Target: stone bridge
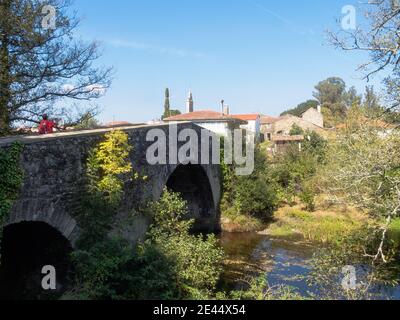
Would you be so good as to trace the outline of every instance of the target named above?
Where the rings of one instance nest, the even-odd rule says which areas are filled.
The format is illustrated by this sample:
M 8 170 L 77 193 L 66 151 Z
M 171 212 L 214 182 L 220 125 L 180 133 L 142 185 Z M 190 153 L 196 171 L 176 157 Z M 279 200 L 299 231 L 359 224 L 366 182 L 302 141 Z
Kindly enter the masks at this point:
M 25 136 L 0 139 L 0 148 L 6 148 L 16 141 L 20 141 L 25 145 L 20 159 L 25 175 L 19 199 L 15 202 L 5 226 L 5 243 L 10 235 L 21 226 L 24 234 L 32 232 L 49 233 L 56 232 L 68 241 L 73 249 L 81 231 L 78 221 L 74 217 L 74 213 L 78 209 L 84 190 L 85 165 L 89 150 L 99 142 L 110 129 L 100 129 L 87 131 L 60 133 L 44 136 Z M 155 142 L 146 142 L 147 133 L 154 128 L 164 131 L 169 142 L 169 125 L 142 126 L 118 128 L 128 134 L 130 143 L 133 148 L 130 156 L 133 167 L 141 176 L 148 176 L 147 181 L 126 186 L 124 199 L 115 220 L 116 229 L 134 244 L 145 235 L 150 222 L 148 216 L 132 215 L 132 211 L 138 204 L 150 199 L 157 200 L 165 187 L 182 194 L 189 204 L 190 218 L 195 218 L 195 230 L 209 232 L 219 231 L 220 219 L 218 210 L 221 196 L 221 175 L 219 165 L 176 164 L 158 165 L 149 165 L 146 159 L 146 150 Z M 183 123 L 178 126 L 178 132 L 185 129 L 194 129 L 201 138 L 201 128 L 191 123 Z M 178 147 L 186 143 L 180 142 Z M 39 228 L 34 231 L 35 225 Z

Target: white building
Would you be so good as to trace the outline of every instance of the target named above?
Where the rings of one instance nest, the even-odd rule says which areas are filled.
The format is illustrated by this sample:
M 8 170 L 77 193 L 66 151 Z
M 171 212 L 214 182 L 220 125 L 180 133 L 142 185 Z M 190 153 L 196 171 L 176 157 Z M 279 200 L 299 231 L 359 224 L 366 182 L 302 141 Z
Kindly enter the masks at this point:
M 259 114 L 241 114 L 239 115 L 231 115 L 232 117 L 241 121 L 246 122 L 246 124 L 241 124 L 241 128 L 251 133 L 255 136 L 257 140 L 260 138 L 261 128 L 261 115 Z
M 242 125 L 246 125 L 246 122 L 236 118 L 225 115 L 220 112 L 210 111 L 195 111 L 192 112 L 167 118 L 163 120 L 168 123 L 191 122 L 196 124 L 221 136 L 227 137 L 229 132 L 240 127 Z
M 231 115 L 228 106 L 224 106 L 223 112 L 219 112 L 207 110 L 194 111 L 194 105 L 193 96 L 190 91 L 186 103 L 186 109 L 187 113 L 171 117 L 164 119 L 164 122 L 171 123 L 187 122 L 188 121 L 196 124 L 221 136 L 225 137 L 235 129 L 243 129 L 252 134 L 259 140 L 261 129 L 261 115 L 257 114 L 253 114 Z

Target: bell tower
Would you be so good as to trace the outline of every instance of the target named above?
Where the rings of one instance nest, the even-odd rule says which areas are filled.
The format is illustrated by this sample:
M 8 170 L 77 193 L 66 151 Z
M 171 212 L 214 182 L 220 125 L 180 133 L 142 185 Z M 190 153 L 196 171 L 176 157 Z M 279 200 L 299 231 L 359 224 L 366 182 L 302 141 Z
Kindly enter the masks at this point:
M 187 108 L 187 113 L 191 113 L 194 112 L 194 104 L 192 92 L 190 90 L 188 97 L 186 107 L 187 107 L 186 110 Z

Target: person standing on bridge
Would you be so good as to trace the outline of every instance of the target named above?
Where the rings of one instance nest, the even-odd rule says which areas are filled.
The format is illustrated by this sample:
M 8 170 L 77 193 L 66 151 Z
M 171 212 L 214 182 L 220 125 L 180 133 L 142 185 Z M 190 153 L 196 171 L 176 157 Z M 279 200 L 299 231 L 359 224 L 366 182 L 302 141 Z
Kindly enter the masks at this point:
M 49 120 L 47 114 L 45 114 L 41 117 L 44 119 L 40 122 L 39 129 L 39 134 L 43 135 L 53 133 L 54 131 L 55 124 L 53 121 Z

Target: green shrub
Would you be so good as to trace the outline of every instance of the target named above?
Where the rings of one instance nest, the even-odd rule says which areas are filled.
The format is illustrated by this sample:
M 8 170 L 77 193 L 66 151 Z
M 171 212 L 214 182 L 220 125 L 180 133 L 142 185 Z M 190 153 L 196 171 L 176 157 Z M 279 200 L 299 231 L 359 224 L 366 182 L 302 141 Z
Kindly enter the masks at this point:
M 23 171 L 20 165 L 20 158 L 23 147 L 20 143 L 15 143 L 7 150 L 0 149 L 0 243 L 1 241 L 3 226 L 4 222 L 7 218 L 14 202 L 17 198 L 23 181 Z
M 96 300 L 113 299 L 117 300 L 134 299 L 202 299 L 212 297 L 222 269 L 223 252 L 218 245 L 215 236 L 209 236 L 205 239 L 201 236 L 191 235 L 189 231 L 194 222 L 181 220 L 187 210 L 186 202 L 182 200 L 178 194 L 165 191 L 159 201 L 151 204 L 148 208 L 154 219 L 144 243 L 134 248 L 125 240 L 119 237 L 110 238 L 109 236 L 99 237 L 95 235 L 97 241 L 93 241 L 93 232 L 86 231 L 86 241 L 81 242 L 82 246 L 72 256 L 77 273 L 75 287 L 66 294 L 65 298 L 72 299 L 92 299 Z M 99 230 L 107 230 L 100 226 Z M 92 221 L 91 226 L 95 226 Z
M 169 192 L 165 190 L 160 200 L 152 205 L 151 208 L 154 213 L 154 223 L 149 232 L 150 241 L 168 258 L 175 262 L 175 277 L 180 294 L 180 298 L 187 299 L 198 299 L 209 298 L 215 290 L 218 281 L 222 270 L 223 251 L 219 246 L 214 235 L 207 236 L 205 240 L 202 235 L 197 236 L 189 234 L 194 221 L 183 221 L 182 218 L 185 214 L 187 210 L 187 204 L 180 198 L 179 194 Z
M 390 225 L 388 232 L 388 238 L 392 241 L 394 242 L 395 247 L 399 248 L 400 246 L 400 218 L 398 218 L 394 220 L 393 221 Z
M 234 167 L 223 164 L 223 194 L 221 206 L 221 211 L 223 216 L 236 216 L 243 215 L 249 217 L 260 219 L 262 221 L 266 221 L 271 218 L 279 202 L 279 187 L 269 173 L 270 168 L 268 162 L 266 154 L 263 150 L 262 146 L 258 146 L 255 151 L 255 169 L 251 175 L 247 176 L 235 176 Z

